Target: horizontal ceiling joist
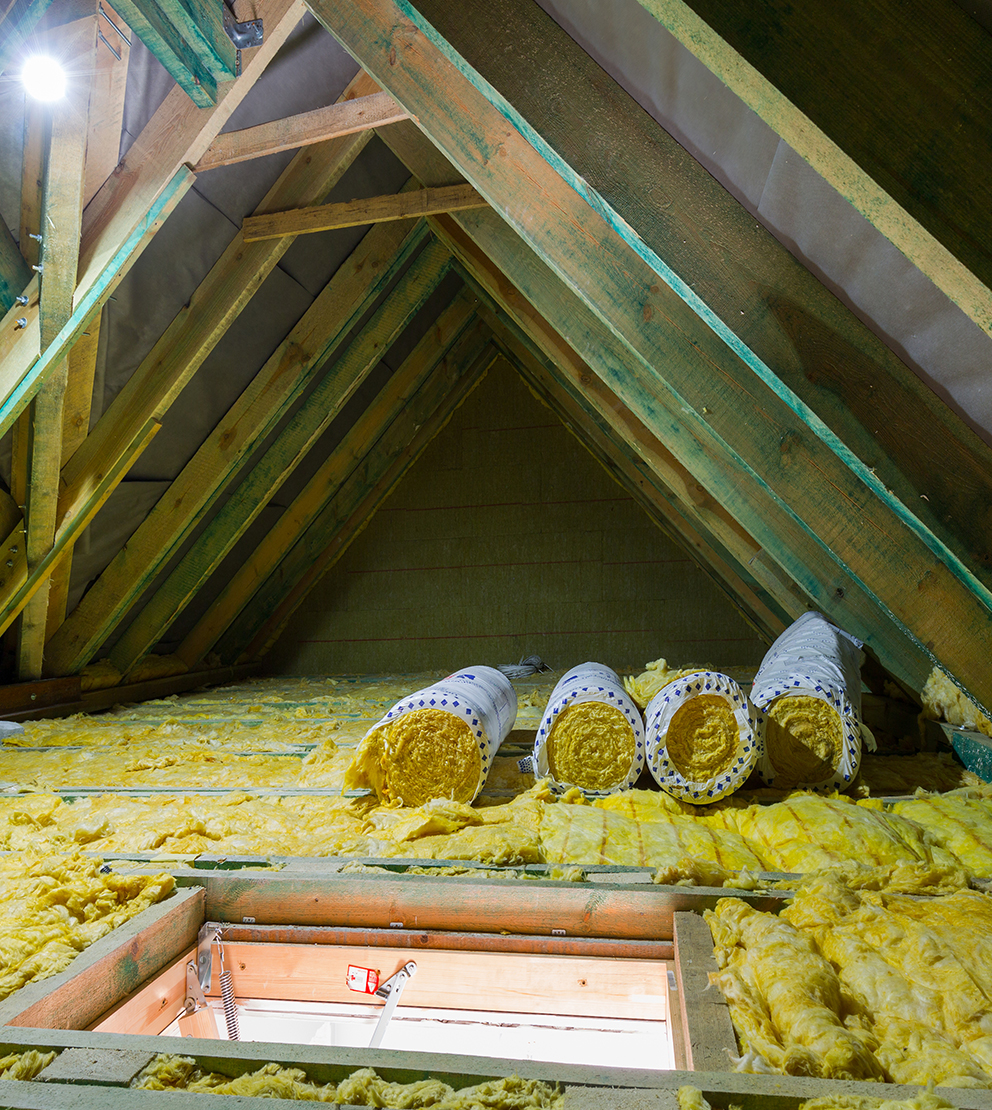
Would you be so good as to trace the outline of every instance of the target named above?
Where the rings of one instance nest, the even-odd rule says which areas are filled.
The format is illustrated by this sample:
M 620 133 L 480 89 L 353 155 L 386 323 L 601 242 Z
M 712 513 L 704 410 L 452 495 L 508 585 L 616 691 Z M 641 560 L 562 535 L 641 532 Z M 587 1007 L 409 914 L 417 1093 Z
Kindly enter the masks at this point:
M 417 218 L 440 213 L 485 207 L 487 203 L 471 185 L 459 184 L 440 188 L 427 188 L 401 193 L 249 217 L 243 221 L 242 232 L 246 243 L 354 226 Z
M 434 403 L 428 406 L 433 411 L 450 381 L 443 366 L 461 367 L 474 361 L 489 338 L 483 327 L 472 319 L 475 300 L 463 291 L 441 315 L 321 466 L 182 641 L 175 654 L 192 668 L 209 653 L 247 606 L 252 605 L 255 594 L 276 571 L 285 556 L 347 482 L 354 471 L 372 463 L 376 443 L 385 436 L 396 452 L 414 439 L 417 414 L 423 411 L 424 399 L 433 389 Z
M 363 455 L 362 464 L 351 473 L 280 562 L 276 573 L 272 574 L 218 645 L 221 657 L 258 657 L 266 653 L 281 633 L 290 617 L 366 526 L 371 517 L 467 396 L 478 386 L 499 353 L 490 343 L 484 343 L 480 352 L 468 336 L 464 350 L 440 361 L 430 379 L 396 416 L 386 433 Z
M 450 254 L 436 240 L 425 247 L 376 311 L 329 367 L 283 429 L 243 479 L 118 640 L 108 657 L 124 676 L 148 653 L 293 472 L 435 291 L 450 267 Z
M 184 542 L 245 459 L 277 425 L 311 382 L 318 368 L 399 275 L 423 243 L 427 229 L 385 225 L 369 232 L 337 271 L 286 339 L 279 345 L 249 385 L 146 518 L 46 645 L 46 666 L 54 674 L 75 673 L 92 660 L 109 635 Z
M 896 0 L 808 0 L 799 6 L 782 0 L 743 6 L 733 0 L 639 0 L 644 7 L 872 223 L 984 330 L 992 335 L 992 59 L 992 36 L 954 0 L 939 0 L 911 8 Z
M 287 118 L 219 135 L 193 169 L 196 173 L 318 143 L 408 119 L 410 114 L 399 107 L 389 94 L 379 91 Z
M 518 290 L 518 299 L 529 303 L 666 447 L 717 503 L 730 513 L 785 575 L 799 586 L 817 607 L 866 643 L 900 680 L 919 690 L 933 663 L 928 651 L 891 619 L 891 614 L 815 534 L 768 487 L 709 426 L 710 412 L 697 414 L 653 371 L 634 361 L 629 347 L 492 211 L 449 216 Z M 384 140 L 421 180 L 450 180 L 451 168 L 417 131 L 402 124 L 384 135 Z M 720 412 L 747 430 L 764 413 L 750 401 L 734 397 L 720 403 Z M 802 445 L 786 438 L 783 452 L 778 441 L 768 460 L 775 466 L 794 471 L 803 465 Z M 539 339 L 545 354 L 557 363 L 562 356 L 549 335 Z M 681 354 L 685 366 L 697 365 Z M 719 379 L 708 399 L 713 403 Z M 816 503 L 830 511 L 830 501 Z

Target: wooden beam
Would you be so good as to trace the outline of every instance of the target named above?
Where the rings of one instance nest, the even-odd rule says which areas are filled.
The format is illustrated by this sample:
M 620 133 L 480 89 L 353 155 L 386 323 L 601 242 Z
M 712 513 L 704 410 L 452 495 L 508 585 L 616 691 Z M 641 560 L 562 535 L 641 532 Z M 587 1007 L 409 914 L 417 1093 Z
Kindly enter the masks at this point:
M 243 222 L 242 230 L 246 243 L 292 235 L 313 233 L 338 228 L 415 218 L 439 213 L 486 207 L 486 202 L 473 187 L 464 184 L 435 189 L 427 188 L 410 192 L 331 204 L 293 211 L 259 215 L 246 218 Z
M 457 27 L 458 47 L 478 73 L 507 98 L 549 154 L 571 170 L 568 180 L 683 298 L 708 328 L 710 318 L 753 370 L 808 424 L 810 411 L 823 423 L 817 434 L 832 444 L 838 441 L 870 472 L 876 494 L 887 490 L 987 586 L 992 586 L 992 451 L 949 407 L 780 243 L 537 6 L 528 0 L 510 0 L 496 8 L 471 0 L 465 8 L 434 0 L 413 1 L 441 34 Z M 558 107 L 563 97 L 571 107 L 567 114 Z M 729 8 L 722 0 L 702 0 L 708 4 Z
M 689 422 L 681 404 L 668 402 L 664 388 L 639 397 L 627 388 L 627 369 L 631 355 L 625 346 L 492 211 L 435 218 L 438 233 L 447 238 L 457 256 L 473 257 L 473 251 L 454 245 L 459 237 L 446 235 L 444 228 L 454 223 L 461 231 L 460 242 L 475 244 L 474 258 L 488 258 L 492 265 L 478 268 L 486 277 L 486 288 L 506 304 L 515 319 L 557 366 L 568 366 L 568 348 L 580 354 L 595 375 L 580 379 L 583 389 L 590 389 L 598 376 L 667 448 L 693 480 L 685 486 L 686 499 L 706 508 L 706 490 L 712 507 L 725 509 L 760 548 L 755 558 L 768 552 L 780 568 L 825 614 L 869 644 L 901 680 L 918 691 L 926 681 L 933 661 L 891 624 L 890 616 L 847 570 L 838 566 L 830 552 L 750 473 L 741 467 L 722 441 L 711 435 L 705 422 Z M 453 169 L 417 129 L 401 123 L 385 132 L 382 138 L 420 179 L 450 181 Z M 706 513 L 714 532 L 719 535 L 719 519 Z M 753 558 L 748 564 L 755 577 L 759 577 Z
M 51 0 L 7 0 L 0 18 L 0 73 L 4 73 L 15 58 L 36 25 L 51 3 Z
M 756 367 L 731 332 L 711 312 L 704 320 L 689 302 L 698 300 L 641 241 L 632 247 L 603 197 L 593 196 L 579 174 L 539 141 L 511 106 L 407 0 L 345 0 L 331 10 L 327 0 L 311 0 L 312 9 L 397 99 L 416 115 L 420 124 L 538 255 L 548 261 L 585 305 L 623 342 L 629 356 L 608 375 L 624 402 L 657 409 L 659 396 L 666 395 L 681 425 L 691 425 L 730 453 L 737 468 L 768 490 L 781 507 L 892 616 L 883 622 L 952 672 L 981 704 L 992 705 L 992 675 L 976 661 L 992 650 L 992 596 L 963 561 L 938 540 L 805 405 L 790 406 L 768 367 Z M 403 37 L 389 33 L 399 20 L 404 24 Z M 528 182 L 526 203 L 521 203 L 520 181 Z M 575 189 L 582 189 L 596 202 L 593 208 Z
M 416 396 L 334 494 L 257 593 L 252 606 L 244 610 L 217 647 L 221 655 L 240 660 L 242 653 L 251 660 L 267 653 L 296 609 L 365 527 L 371 517 L 461 403 L 481 381 L 499 352 L 489 345 L 471 363 L 442 362 L 431 384 Z
M 317 368 L 370 308 L 424 240 L 426 228 L 406 232 L 398 225 L 386 225 L 369 233 L 333 277 L 290 334 L 274 352 L 239 399 L 172 484 L 168 495 L 162 498 L 46 646 L 46 659 L 52 673 L 75 673 L 93 658 L 106 637 L 188 536 L 243 461 L 277 425 L 292 404 L 312 382 Z M 75 505 L 88 490 L 94 478 L 102 473 L 101 451 L 93 453 L 93 466 L 66 472 L 65 505 Z M 67 508 L 64 520 L 72 519 Z
M 992 155 L 992 48 L 988 32 L 951 0 L 938 0 L 924 9 L 909 11 L 895 0 L 867 2 L 816 0 L 796 9 L 783 0 L 773 0 L 747 15 L 731 0 L 639 0 L 644 7 L 870 221 L 987 333 L 992 333 L 992 187 L 987 170 Z
M 5 221 L 0 215 L 0 314 L 5 314 L 15 303 L 15 299 L 23 293 L 32 276 L 31 270 L 20 251 Z
M 428 244 L 347 348 L 332 362 L 297 412 L 207 525 L 187 552 L 128 627 L 109 654 L 110 660 L 125 676 L 156 643 L 292 473 L 431 296 L 450 269 L 450 256 L 443 246 L 435 242 Z
M 39 315 L 40 343 L 42 350 L 48 347 L 71 318 L 80 238 L 89 111 L 90 84 L 97 44 L 97 15 L 91 15 L 58 29 L 59 54 L 71 79 L 65 97 L 52 106 L 50 138 L 46 160 L 42 224 L 42 276 Z M 25 541 L 29 576 L 52 549 L 55 531 L 59 473 L 62 459 L 63 406 L 68 377 L 68 361 L 63 357 L 32 404 L 31 442 L 27 491 Z M 38 587 L 22 611 L 16 675 L 22 681 L 41 677 L 48 610 L 48 585 Z
M 442 358 L 456 364 L 478 357 L 479 349 L 451 350 L 465 327 L 474 299 L 462 292 L 452 303 L 386 384 L 374 403 L 358 418 L 337 449 L 326 460 L 296 498 L 183 639 L 175 654 L 192 667 L 206 656 L 278 566 L 282 558 L 317 517 L 337 489 L 341 487 L 362 455 L 409 405 Z M 460 342 L 483 345 L 486 338 L 475 329 L 472 337 Z
M 682 911 L 673 914 L 673 929 L 676 955 L 675 966 L 679 997 L 681 1002 L 687 1070 L 713 1072 L 732 1071 L 731 1059 L 738 1054 L 737 1039 L 727 1003 L 721 991 L 710 989 L 710 973 L 716 974 L 719 970 L 714 955 L 714 944 L 709 926 L 701 913 Z
M 397 105 L 390 95 L 380 91 L 287 118 L 236 131 L 221 133 L 214 141 L 194 168 L 196 173 L 330 140 L 410 118 L 408 113 Z
M 259 0 L 255 12 L 265 20 L 266 34 L 263 45 L 245 53 L 242 76 L 223 86 L 215 108 L 203 110 L 196 108 L 179 88 L 172 89 L 117 168 L 84 211 L 74 316 L 41 357 L 36 314 L 29 305 L 27 328 L 0 337 L 0 435 L 5 432 L 37 392 L 110 293 L 134 258 L 124 251 L 127 244 L 140 253 L 146 233 L 149 239 L 173 202 L 178 182 L 188 186 L 195 178 L 187 166 L 196 162 L 255 82 L 302 15 L 302 0 Z

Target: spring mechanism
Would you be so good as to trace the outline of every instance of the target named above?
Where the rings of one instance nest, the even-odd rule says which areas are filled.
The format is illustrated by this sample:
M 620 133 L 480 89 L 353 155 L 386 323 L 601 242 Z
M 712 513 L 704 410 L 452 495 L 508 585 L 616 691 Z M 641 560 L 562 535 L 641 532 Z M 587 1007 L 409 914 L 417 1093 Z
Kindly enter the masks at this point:
M 219 931 L 215 937 L 218 948 L 220 967 L 219 983 L 229 1040 L 236 1041 L 240 1040 L 240 1033 L 236 1002 L 231 973 L 224 968 L 224 955 L 221 935 Z
M 237 1010 L 231 974 L 229 971 L 223 971 L 219 978 L 224 1012 L 227 1025 L 229 1040 L 236 1041 L 240 1040 L 240 1034 Z

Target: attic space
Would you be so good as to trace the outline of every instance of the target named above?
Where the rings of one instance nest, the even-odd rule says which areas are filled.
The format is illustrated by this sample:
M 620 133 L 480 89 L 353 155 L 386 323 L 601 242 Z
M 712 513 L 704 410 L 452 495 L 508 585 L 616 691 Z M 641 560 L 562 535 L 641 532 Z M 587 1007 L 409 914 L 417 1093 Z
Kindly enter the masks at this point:
M 451 1110 L 779 1107 L 907 1110 L 992 1109 L 992 4 L 987 0 L 610 0 L 6 0 L 0 6 L 0 961 L 0 1103 L 17 1108 L 111 1107 L 259 1105 L 263 1098 Z M 66 84 L 28 91 L 24 67 L 39 54 L 55 60 Z

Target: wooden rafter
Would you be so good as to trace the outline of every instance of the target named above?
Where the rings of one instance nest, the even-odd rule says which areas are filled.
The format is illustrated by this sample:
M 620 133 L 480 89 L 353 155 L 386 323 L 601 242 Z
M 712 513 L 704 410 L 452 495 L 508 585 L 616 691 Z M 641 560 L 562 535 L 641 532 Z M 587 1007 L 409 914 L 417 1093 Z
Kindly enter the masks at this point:
M 1 214 L 0 217 L 0 313 L 5 313 L 14 306 L 16 297 L 20 296 L 31 279 L 31 271 Z
M 988 170 L 992 157 L 992 36 L 952 0 L 936 0 L 916 10 L 892 0 L 815 0 L 799 7 L 777 0 L 746 11 L 731 0 L 638 0 L 661 23 L 846 198 L 985 331 L 992 334 L 992 182 Z
M 679 429 L 708 439 L 741 477 L 755 482 L 830 558 L 836 572 L 851 576 L 886 616 L 870 632 L 880 640 L 888 636 L 913 643 L 916 657 L 935 659 L 958 678 L 983 705 L 992 705 L 992 677 L 980 661 L 992 648 L 992 598 L 963 561 L 932 535 L 808 410 L 796 410 L 745 358 L 739 342 L 712 317 L 704 320 L 661 276 L 670 272 L 660 259 L 648 264 L 645 248 L 635 249 L 610 218 L 612 209 L 601 196 L 592 208 L 574 189 L 588 190 L 580 175 L 540 142 L 508 103 L 408 1 L 348 0 L 332 5 L 310 0 L 321 20 L 402 104 L 539 257 L 547 261 L 584 305 L 621 340 L 627 353 L 621 363 L 603 369 L 625 403 L 657 413 L 662 405 L 677 413 Z M 519 182 L 528 181 L 527 206 L 519 204 Z M 402 21 L 403 36 L 388 33 Z
M 45 659 L 53 674 L 74 673 L 89 662 L 141 593 L 166 564 L 245 458 L 276 425 L 311 381 L 316 370 L 398 274 L 423 239 L 424 229 L 407 232 L 395 224 L 370 231 L 342 266 L 196 454 L 138 529 L 48 643 Z
M 486 207 L 486 202 L 471 185 L 461 184 L 434 189 L 429 188 L 284 212 L 270 213 L 249 217 L 243 221 L 242 232 L 246 243 L 347 227 L 423 217 L 440 213 Z
M 293 546 L 287 552 L 253 599 L 217 646 L 221 656 L 258 658 L 269 650 L 298 606 L 341 556 L 410 467 L 481 380 L 499 353 L 488 343 L 472 358 L 470 338 L 461 357 L 443 358 L 432 376 L 401 410 L 373 446 L 366 446 L 359 466 L 355 467 Z
M 890 615 L 833 556 L 827 547 L 797 521 L 790 511 L 711 434 L 705 421 L 692 421 L 682 405 L 669 400 L 664 389 L 646 390 L 642 371 L 630 378 L 631 352 L 529 248 L 491 211 L 440 218 L 452 221 L 512 284 L 516 301 L 530 304 L 554 331 L 535 329 L 533 335 L 544 353 L 558 365 L 564 354 L 555 347 L 554 334 L 563 338 L 669 450 L 678 462 L 775 562 L 774 570 L 798 585 L 822 611 L 871 645 L 893 673 L 918 690 L 925 681 L 931 664 L 929 656 L 892 624 Z M 420 180 L 450 180 L 453 169 L 418 131 L 400 123 L 382 137 Z M 528 316 L 514 307 L 514 313 L 523 322 Z
M 194 168 L 196 173 L 330 140 L 411 118 L 387 93 L 378 91 L 288 118 L 218 135 Z
M 469 328 L 476 300 L 465 291 L 457 296 L 386 384 L 373 404 L 361 415 L 337 449 L 332 452 L 268 534 L 194 625 L 175 652 L 191 668 L 206 656 L 278 566 L 284 555 L 308 528 L 345 481 L 356 462 L 403 411 L 442 359 L 459 365 L 477 355 L 488 338 L 477 324 Z
M 108 658 L 125 676 L 156 643 L 292 473 L 423 306 L 448 272 L 451 257 L 443 246 L 434 241 L 428 244 L 343 352 L 331 364 L 282 431 L 234 491 L 116 643 Z

